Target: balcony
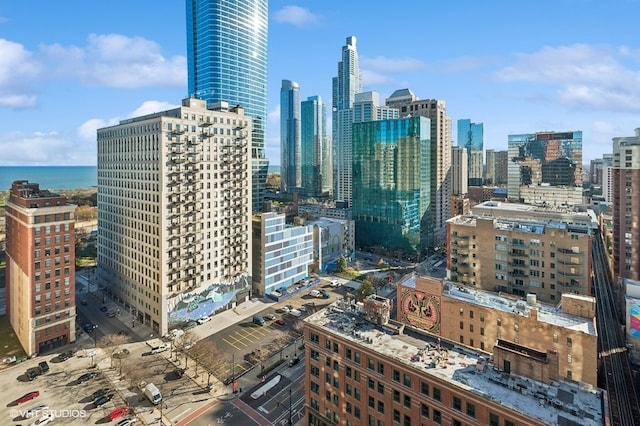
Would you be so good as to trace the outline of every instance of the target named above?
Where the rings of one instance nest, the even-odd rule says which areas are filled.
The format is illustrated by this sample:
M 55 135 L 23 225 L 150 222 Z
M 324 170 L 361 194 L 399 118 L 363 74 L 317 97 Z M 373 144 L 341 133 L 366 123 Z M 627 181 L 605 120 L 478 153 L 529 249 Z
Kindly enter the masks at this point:
M 511 251 L 510 254 L 513 257 L 528 257 L 528 254 L 523 250 L 517 250 L 515 249 Z
M 584 252 L 576 251 L 575 251 L 572 249 L 558 248 L 557 251 L 557 253 L 561 254 L 572 255 L 580 256 L 584 255 Z

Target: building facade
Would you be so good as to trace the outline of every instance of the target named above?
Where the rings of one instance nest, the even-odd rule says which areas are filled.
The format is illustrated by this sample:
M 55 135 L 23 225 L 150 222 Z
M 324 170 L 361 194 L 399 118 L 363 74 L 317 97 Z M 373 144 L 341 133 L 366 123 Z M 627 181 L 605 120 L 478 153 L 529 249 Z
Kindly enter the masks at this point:
M 492 149 L 487 149 L 486 152 L 485 181 L 487 185 L 497 185 L 495 186 L 507 185 L 508 179 L 508 151 L 496 151 Z
M 320 96 L 311 96 L 301 103 L 301 176 L 304 195 L 315 197 L 322 196 L 330 196 L 333 192 L 332 151 L 331 142 L 326 133 L 326 107 Z
M 186 2 L 187 53 L 188 67 L 188 95 L 205 100 L 209 103 L 226 102 L 232 107 L 241 106 L 252 119 L 252 144 L 250 152 L 252 160 L 252 211 L 257 212 L 261 211 L 265 193 L 268 164 L 265 154 L 265 133 L 267 121 L 267 56 L 268 34 L 268 0 L 195 0 Z
M 569 132 L 541 132 L 533 134 L 508 135 L 508 197 L 510 201 L 523 202 L 520 187 L 547 185 L 566 189 L 569 192 L 582 187 L 582 131 L 571 131 Z
M 418 116 L 406 118 L 353 123 L 353 217 L 356 228 L 356 246 L 361 247 L 382 246 L 390 250 L 398 249 L 410 253 L 417 253 L 430 242 L 434 224 L 426 215 L 430 198 L 430 124 L 428 119 Z
M 561 379 L 558 353 L 538 351 L 504 340 L 498 340 L 492 353 L 476 350 L 442 337 L 437 337 L 413 327 L 388 320 L 392 302 L 378 296 L 371 296 L 359 304 L 349 300 L 336 302 L 325 309 L 311 315 L 304 320 L 306 424 L 314 426 L 335 425 L 355 426 L 360 425 L 486 425 L 513 426 L 561 424 L 600 425 L 609 421 L 603 406 L 603 393 L 594 387 Z M 553 404 L 554 399 L 565 401 Z
M 457 123 L 457 143 L 458 147 L 463 147 L 467 149 L 469 173 L 468 174 L 468 185 L 473 186 L 481 186 L 484 182 L 484 154 L 483 131 L 483 123 L 473 123 L 468 119 L 460 119 Z
M 451 197 L 452 193 L 451 182 L 451 150 L 452 146 L 451 133 L 451 120 L 446 113 L 446 102 L 442 100 L 418 100 L 408 89 L 402 89 L 393 93 L 391 98 L 387 100 L 387 105 L 395 105 L 400 107 L 400 117 L 419 115 L 430 119 L 431 129 L 430 138 L 431 142 L 430 155 L 430 201 L 428 207 L 429 221 L 434 221 L 434 227 L 432 237 L 427 247 L 436 247 L 444 245 L 446 241 L 446 222 L 451 216 Z
M 597 387 L 598 339 L 595 322 L 596 306 L 594 297 L 566 293 L 561 295 L 561 303 L 547 304 L 539 303 L 536 296 L 529 294 L 524 298 L 479 290 L 446 280 L 410 275 L 397 284 L 398 321 L 429 332 L 448 340 L 486 352 L 492 353 L 500 340 L 523 346 L 542 353 L 552 351 L 558 354 L 558 375 L 564 379 L 573 380 Z M 425 315 L 427 307 L 431 310 L 430 315 Z
M 165 334 L 169 326 L 200 318 L 243 301 L 249 296 L 251 264 L 250 236 L 251 216 L 251 117 L 245 116 L 242 107 L 229 108 L 227 103 L 209 104 L 204 100 L 188 97 L 179 108 L 121 121 L 118 125 L 98 129 L 98 262 L 97 278 L 108 294 L 132 313 L 136 321 L 144 323 L 160 334 Z
M 302 156 L 301 133 L 300 91 L 298 83 L 288 80 L 282 80 L 282 84 L 280 94 L 280 148 L 281 154 L 280 181 L 281 191 L 291 193 L 300 191 L 302 186 Z
M 6 228 L 6 257 L 5 280 L 8 319 L 24 351 L 29 355 L 41 353 L 74 342 L 76 337 L 75 268 L 75 205 L 68 204 L 66 197 L 39 188 L 39 184 L 20 180 L 13 182 L 5 208 Z
M 313 255 L 316 270 L 323 273 L 337 270 L 337 264 L 340 257 L 351 259 L 355 252 L 355 226 L 353 220 L 334 219 L 323 217 L 306 221 L 307 225 L 313 226 L 313 242 L 314 246 Z
M 452 156 L 451 154 L 452 162 L 451 169 L 452 195 L 457 196 L 468 194 L 469 170 L 469 158 L 467 154 L 467 148 L 456 146 L 452 148 Z
M 287 225 L 285 215 L 271 212 L 267 212 L 253 216 L 252 232 L 253 268 L 253 294 L 259 296 L 274 294 L 279 297 L 296 284 L 308 277 L 313 260 L 313 227 L 308 225 Z
M 361 74 L 355 36 L 351 36 L 346 38 L 346 44 L 342 48 L 341 60 L 338 64 L 337 76 L 332 79 L 332 141 L 334 152 L 334 199 L 350 203 L 352 198 L 351 193 L 352 177 L 351 130 L 353 113 L 351 109 L 357 94 L 362 92 Z
M 591 234 L 598 221 L 587 214 L 553 212 L 533 209 L 529 206 L 489 201 L 472 208 L 472 215 L 454 217 L 448 221 L 448 254 L 447 263 L 448 275 L 451 280 L 466 285 L 490 291 L 498 291 L 522 297 L 534 293 L 538 300 L 548 303 L 558 303 L 563 293 L 591 295 Z
M 640 196 L 640 128 L 637 128 L 634 136 L 613 138 L 613 222 L 614 226 L 613 249 L 614 277 L 627 278 L 638 281 L 640 277 L 640 224 L 637 219 L 640 215 L 640 204 L 638 200 Z

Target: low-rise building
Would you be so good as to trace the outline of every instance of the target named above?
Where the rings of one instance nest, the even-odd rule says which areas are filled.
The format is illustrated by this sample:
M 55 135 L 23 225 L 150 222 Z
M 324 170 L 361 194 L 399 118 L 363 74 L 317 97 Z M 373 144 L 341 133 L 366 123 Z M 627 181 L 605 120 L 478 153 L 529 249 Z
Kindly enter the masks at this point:
M 337 262 L 340 256 L 350 260 L 355 252 L 355 226 L 353 220 L 347 220 L 322 217 L 315 220 L 311 220 L 305 221 L 305 224 L 313 227 L 313 252 L 314 266 L 316 270 L 323 273 L 329 271 L 337 270 Z
M 563 379 L 559 371 L 559 353 L 552 351 L 535 351 L 525 346 L 499 339 L 491 354 L 469 348 L 452 341 L 391 321 L 385 322 L 385 310 L 390 306 L 379 297 L 374 295 L 376 301 L 360 304 L 348 301 L 339 301 L 305 319 L 304 335 L 305 341 L 306 371 L 304 388 L 307 407 L 307 424 L 312 425 L 429 425 L 433 424 L 456 425 L 601 425 L 607 422 L 602 391 L 589 385 Z

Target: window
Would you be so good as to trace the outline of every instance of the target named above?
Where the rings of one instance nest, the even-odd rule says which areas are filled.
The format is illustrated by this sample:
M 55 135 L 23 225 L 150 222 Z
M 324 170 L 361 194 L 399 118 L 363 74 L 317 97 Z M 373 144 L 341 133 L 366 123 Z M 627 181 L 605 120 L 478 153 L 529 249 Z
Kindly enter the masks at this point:
M 474 311 L 470 311 L 469 314 L 469 316 L 472 320 L 474 317 Z
M 480 335 L 484 336 L 485 335 L 484 332 L 484 327 L 481 327 L 480 330 Z
M 500 426 L 500 419 L 498 415 L 493 413 L 489 413 L 489 426 Z
M 558 343 L 558 335 L 557 333 L 553 333 L 553 341 L 554 343 Z
M 331 377 L 330 373 L 325 373 L 325 382 L 330 384 L 331 382 Z
M 351 378 L 352 376 L 352 368 L 350 367 L 346 367 L 345 369 L 345 373 L 346 377 Z
M 433 422 L 437 424 L 442 424 L 442 416 L 440 411 L 434 409 L 433 412 Z
M 433 391 L 433 399 L 437 401 L 441 401 L 441 391 L 439 388 L 435 388 L 434 386 Z
M 462 409 L 462 402 L 460 398 L 456 396 L 453 396 L 453 403 L 452 405 L 454 410 L 461 411 Z
M 358 364 L 360 364 L 360 356 L 359 352 L 354 352 L 354 361 Z
M 476 412 L 475 405 L 471 403 L 467 402 L 466 405 L 466 412 L 467 416 L 474 418 L 475 418 Z
M 469 326 L 469 330 L 472 334 L 474 332 L 474 328 L 473 324 L 470 324 Z
M 572 362 L 572 354 L 567 354 L 567 363 L 571 364 Z
M 464 322 L 462 321 L 460 321 L 459 326 L 461 330 L 464 330 Z
M 354 417 L 358 419 L 362 418 L 361 417 L 361 412 L 359 407 L 355 406 L 354 409 Z
M 382 363 L 378 363 L 378 365 L 377 370 L 379 374 L 384 375 L 384 364 Z
M 319 393 L 319 385 L 316 383 L 312 381 L 311 382 L 311 391 L 317 394 Z
M 426 404 L 422 403 L 421 404 L 421 415 L 422 417 L 429 418 L 429 408 Z
M 333 352 L 335 353 L 339 353 L 339 345 L 337 343 L 333 343 Z
M 310 357 L 314 360 L 319 360 L 319 352 L 315 350 L 311 349 L 310 353 Z
M 400 403 L 400 392 L 394 389 L 393 392 L 393 401 L 396 402 Z
M 353 391 L 353 387 L 349 384 L 347 383 L 345 387 L 345 393 L 348 395 L 352 395 Z
M 357 388 L 355 388 L 354 391 L 354 398 L 359 401 L 360 401 L 361 397 L 361 393 L 359 389 Z
M 405 414 L 404 416 L 404 420 L 403 422 L 404 426 L 411 426 L 412 424 L 410 415 Z
M 382 414 L 384 414 L 384 402 L 379 400 L 377 404 L 377 411 Z
M 393 372 L 393 381 L 398 382 L 400 381 L 400 372 L 398 370 L 394 369 Z
M 567 340 L 567 347 L 572 347 L 572 339 L 571 337 L 567 337 L 566 342 Z
M 408 387 L 411 387 L 411 375 L 405 373 L 403 376 L 404 385 Z
M 421 381 L 421 393 L 425 395 L 429 395 L 429 384 L 425 382 Z
M 315 377 L 319 377 L 319 371 L 320 371 L 318 367 L 313 365 L 311 365 L 310 368 L 311 375 L 313 375 Z
M 335 371 L 339 371 L 339 362 L 336 360 L 334 360 L 333 363 L 333 368 Z
M 411 408 L 411 397 L 407 395 L 404 395 L 404 400 L 403 405 L 408 408 Z
M 331 341 L 328 339 L 326 339 L 325 342 L 325 348 L 328 350 L 332 349 L 331 348 Z
M 311 334 L 310 332 L 310 341 L 313 343 L 318 344 L 319 342 L 319 336 L 316 334 L 312 332 Z
M 377 389 L 378 393 L 383 394 L 384 394 L 384 384 L 382 382 L 378 382 L 377 385 Z
M 515 423 L 511 421 L 505 419 L 504 426 L 515 426 Z
M 350 360 L 352 359 L 352 353 L 351 349 L 346 349 L 345 353 L 345 357 Z
M 497 319 L 497 326 L 500 327 L 501 325 L 501 319 Z
M 393 411 L 393 421 L 397 423 L 401 422 L 400 421 L 401 415 L 399 411 L 395 409 Z
M 374 370 L 375 368 L 375 362 L 372 358 L 368 358 L 368 367 L 370 370 Z
M 368 403 L 369 407 L 374 408 L 375 408 L 375 399 L 371 396 L 369 396 L 368 401 Z
M 369 378 L 368 381 L 368 385 L 369 389 L 374 389 L 375 385 L 375 381 L 371 378 Z

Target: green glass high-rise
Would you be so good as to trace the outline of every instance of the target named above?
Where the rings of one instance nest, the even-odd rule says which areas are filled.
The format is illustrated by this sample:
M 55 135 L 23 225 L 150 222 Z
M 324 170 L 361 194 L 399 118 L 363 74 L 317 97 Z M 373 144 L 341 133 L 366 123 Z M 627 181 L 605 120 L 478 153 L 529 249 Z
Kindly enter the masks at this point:
M 188 95 L 204 99 L 209 104 L 221 101 L 228 102 L 231 107 L 241 104 L 246 114 L 252 118 L 252 211 L 261 211 L 265 188 L 268 168 L 268 161 L 265 156 L 265 129 L 267 117 L 267 52 L 268 30 L 268 0 L 186 0 L 188 76 Z
M 429 246 L 432 238 L 434 223 L 428 216 L 430 199 L 431 127 L 429 118 L 414 116 L 404 118 L 354 123 L 352 128 L 353 156 L 353 217 L 356 228 L 356 246 L 361 247 L 371 247 L 379 245 L 392 250 L 396 249 L 411 253 L 419 253 L 422 248 Z

